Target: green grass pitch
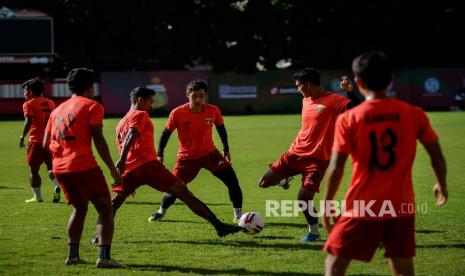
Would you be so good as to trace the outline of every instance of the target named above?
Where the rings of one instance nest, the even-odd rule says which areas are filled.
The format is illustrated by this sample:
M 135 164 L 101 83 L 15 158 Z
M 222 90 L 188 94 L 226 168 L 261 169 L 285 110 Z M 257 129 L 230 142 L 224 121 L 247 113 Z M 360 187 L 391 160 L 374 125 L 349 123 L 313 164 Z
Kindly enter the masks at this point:
M 265 230 L 254 237 L 241 233 L 219 239 L 210 225 L 192 213 L 183 203 L 177 202 L 168 212 L 164 222 L 151 224 L 147 222 L 149 215 L 158 208 L 161 196 L 160 192 L 144 186 L 138 190 L 134 198 L 130 197 L 117 214 L 112 257 L 128 265 L 129 269 L 108 271 L 96 269 L 93 264 L 97 257 L 97 249 L 88 242 L 95 229 L 96 211 L 90 206 L 81 243 L 80 256 L 91 264 L 68 267 L 63 264 L 67 254 L 67 242 L 66 227 L 71 208 L 63 203 L 53 204 L 51 183 L 46 176 L 44 166 L 41 170 L 44 204 L 27 204 L 23 202 L 32 195 L 27 179 L 28 171 L 25 161 L 25 151 L 18 148 L 18 139 L 22 126 L 22 121 L 0 121 L 0 274 L 30 275 L 85 274 L 141 275 L 193 273 L 215 275 L 235 274 L 248 275 L 306 274 L 321 275 L 324 271 L 324 261 L 323 242 L 302 246 L 297 243 L 307 230 L 303 216 L 293 217 L 265 217 Z M 417 203 L 427 205 L 427 212 L 417 215 L 416 225 L 417 255 L 415 259 L 415 268 L 418 275 L 465 275 L 465 222 L 462 205 L 465 199 L 465 113 L 428 113 L 433 126 L 439 134 L 448 166 L 449 202 L 442 208 L 435 207 L 431 191 L 435 180 L 425 150 L 419 145 L 413 173 Z M 255 211 L 265 216 L 265 200 L 295 199 L 299 186 L 299 177 L 287 192 L 278 187 L 265 190 L 257 188 L 257 181 L 269 164 L 277 159 L 288 147 L 300 127 L 300 115 L 263 115 L 259 116 L 226 116 L 225 121 L 229 136 L 233 166 L 238 175 L 244 196 L 244 211 Z M 224 221 L 231 222 L 233 217 L 225 186 L 205 170 L 188 187 Z M 371 263 L 353 262 L 348 270 L 348 274 L 367 275 L 391 275 L 381 247 L 375 255 Z M 118 119 L 106 119 L 104 131 L 115 161 L 116 157 L 114 131 Z M 177 137 L 174 133 L 167 147 L 165 157 L 167 168 L 172 168 L 177 147 Z M 167 118 L 154 118 L 155 136 L 157 140 Z M 343 184 L 338 194 L 339 199 L 343 196 L 350 176 L 350 165 L 348 163 Z M 106 168 L 102 166 L 108 181 L 110 177 Z M 218 137 L 215 133 L 216 144 L 221 148 Z M 323 238 L 328 236 L 322 228 Z

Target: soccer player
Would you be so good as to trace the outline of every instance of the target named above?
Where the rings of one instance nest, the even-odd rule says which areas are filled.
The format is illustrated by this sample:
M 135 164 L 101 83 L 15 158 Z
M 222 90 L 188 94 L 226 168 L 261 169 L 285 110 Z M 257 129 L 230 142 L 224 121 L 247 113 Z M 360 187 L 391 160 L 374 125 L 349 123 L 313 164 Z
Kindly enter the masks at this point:
M 350 100 L 340 95 L 326 91 L 320 87 L 321 81 L 320 73 L 315 68 L 306 68 L 294 74 L 295 85 L 303 96 L 302 119 L 301 129 L 288 151 L 282 154 L 279 160 L 272 164 L 259 181 L 259 187 L 265 188 L 283 183 L 287 185 L 290 178 L 298 174 L 302 174 L 301 187 L 297 198 L 309 205 L 308 210 L 302 210 L 308 224 L 308 232 L 299 242 L 306 243 L 321 240 L 316 212 L 311 203 L 315 193 L 319 191 L 319 186 L 329 163 L 331 147 L 333 142 L 335 120 L 338 115 L 359 102 L 347 77 L 343 77 L 341 87 L 347 89 Z
M 391 66 L 387 56 L 380 52 L 372 51 L 361 55 L 354 59 L 352 66 L 356 84 L 366 100 L 362 104 L 340 116 L 337 121 L 333 150 L 324 199 L 333 200 L 343 177 L 344 167 L 347 157 L 351 154 L 354 169 L 350 186 L 345 196 L 345 210 L 333 226 L 330 220 L 331 211 L 325 212 L 324 223 L 325 227 L 330 233 L 324 249 L 327 253 L 326 264 L 326 275 L 344 275 L 351 259 L 370 261 L 378 245 L 383 244 L 393 275 L 414 275 L 413 258 L 415 251 L 415 231 L 414 196 L 412 180 L 412 167 L 415 156 L 417 139 L 422 143 L 431 158 L 431 163 L 438 182 L 433 186 L 433 194 L 437 198 L 436 205 L 442 205 L 446 203 L 448 195 L 446 180 L 446 164 L 436 134 L 433 130 L 425 113 L 419 108 L 399 100 L 386 97 L 392 82 Z
M 154 188 L 163 192 L 167 192 L 179 198 L 189 206 L 193 212 L 210 222 L 217 231 L 217 235 L 221 237 L 244 230 L 240 226 L 223 224 L 204 203 L 199 200 L 188 190 L 186 185 L 180 179 L 175 176 L 158 161 L 156 151 L 154 145 L 154 127 L 149 117 L 149 113 L 153 103 L 153 97 L 155 93 L 153 90 L 141 87 L 137 87 L 130 93 L 131 107 L 129 111 L 118 124 L 116 130 L 116 140 L 120 157 L 116 163 L 116 167 L 123 177 L 123 185 L 113 186 L 114 195 L 112 200 L 114 215 L 129 195 L 134 194 L 136 189 L 142 185 L 146 184 Z
M 207 169 L 227 186 L 229 197 L 233 206 L 234 222 L 238 221 L 242 214 L 242 192 L 235 172 L 231 165 L 231 157 L 228 144 L 227 133 L 220 110 L 217 106 L 206 103 L 206 94 L 208 90 L 207 83 L 203 80 L 194 80 L 187 84 L 186 93 L 189 102 L 174 109 L 170 114 L 168 120 L 160 138 L 158 150 L 158 160 L 163 163 L 164 150 L 172 132 L 177 129 L 179 141 L 179 148 L 173 174 L 187 184 L 191 182 L 197 175 L 201 168 Z M 164 217 L 168 208 L 175 202 L 176 197 L 169 192 L 165 192 L 159 210 L 150 217 L 148 221 L 157 221 Z M 212 130 L 214 124 L 223 144 L 223 155 L 218 151 L 213 142 L 212 135 Z
M 24 95 L 26 101 L 23 105 L 24 121 L 24 125 L 22 133 L 19 140 L 19 147 L 24 149 L 24 139 L 29 133 L 29 142 L 27 148 L 27 162 L 30 168 L 29 180 L 33 193 L 33 198 L 24 201 L 28 203 L 43 201 L 41 194 L 41 178 L 39 173 L 40 165 L 44 162 L 48 170 L 48 175 L 54 187 L 53 203 L 57 203 L 60 199 L 60 188 L 52 172 L 52 162 L 50 153 L 42 148 L 42 143 L 44 135 L 44 131 L 50 114 L 55 107 L 55 102 L 42 96 L 44 85 L 43 81 L 38 78 L 34 78 L 27 81 L 22 84 Z
M 51 114 L 46 128 L 43 146 L 52 153 L 53 171 L 67 199 L 67 203 L 73 205 L 73 210 L 68 223 L 68 233 L 69 255 L 65 262 L 66 265 L 85 263 L 79 256 L 79 245 L 88 208 L 89 201 L 93 203 L 99 216 L 96 229 L 96 233 L 99 238 L 99 252 L 96 264 L 97 268 L 118 268 L 124 266 L 109 257 L 114 229 L 113 214 L 109 190 L 101 169 L 98 165 L 92 151 L 92 139 L 100 156 L 110 171 L 114 181 L 121 184 L 122 180 L 113 163 L 102 131 L 104 110 L 102 105 L 92 100 L 93 92 L 94 74 L 92 70 L 85 68 L 75 68 L 70 71 L 67 77 L 68 84 L 73 96 L 56 108 Z

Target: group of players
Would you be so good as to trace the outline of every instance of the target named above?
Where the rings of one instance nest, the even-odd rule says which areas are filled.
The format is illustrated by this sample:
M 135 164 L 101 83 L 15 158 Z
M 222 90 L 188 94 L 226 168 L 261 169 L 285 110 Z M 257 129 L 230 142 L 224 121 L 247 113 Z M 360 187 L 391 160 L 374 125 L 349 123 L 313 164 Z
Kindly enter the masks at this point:
M 157 152 L 154 146 L 154 128 L 149 116 L 155 91 L 139 86 L 130 92 L 131 108 L 115 128 L 119 159 L 113 164 L 103 133 L 103 106 L 92 100 L 94 78 L 92 69 L 77 68 L 70 71 L 67 78 L 72 97 L 54 109 L 54 104 L 41 96 L 41 80 L 35 79 L 23 84 L 27 101 L 24 105 L 25 124 L 19 147 L 24 146 L 24 138 L 29 131 L 28 162 L 31 169 L 30 180 L 35 196 L 26 202 L 41 201 L 39 167 L 45 161 L 54 185 L 54 202 L 59 200 L 60 188 L 73 208 L 68 224 L 68 237 L 69 251 L 66 265 L 84 263 L 79 254 L 79 244 L 89 201 L 93 202 L 98 214 L 95 242 L 100 246 L 96 267 L 125 267 L 110 257 L 115 212 L 139 186 L 146 184 L 164 193 L 160 208 L 148 220 L 159 221 L 178 197 L 195 213 L 210 222 L 220 237 L 242 231 L 240 226 L 222 223 L 210 209 L 187 189 L 186 185 L 194 179 L 201 168 L 207 169 L 226 185 L 233 208 L 235 222 L 241 216 L 242 194 L 236 174 L 231 165 L 227 133 L 219 107 L 206 103 L 207 83 L 201 80 L 191 81 L 186 88 L 187 103 L 172 110 L 161 136 Z M 389 260 L 393 274 L 414 275 L 413 258 L 415 254 L 414 225 L 414 213 L 401 210 L 402 205 L 415 203 L 411 175 L 417 139 L 423 144 L 430 156 L 437 181 L 433 188 L 439 206 L 447 201 L 446 166 L 437 137 L 423 111 L 404 102 L 386 96 L 392 82 L 392 70 L 388 59 L 382 52 L 374 51 L 359 55 L 352 64 L 356 84 L 365 101 L 361 104 L 354 92 L 353 83 L 346 77 L 342 77 L 341 86 L 350 99 L 321 89 L 321 78 L 319 72 L 312 68 L 303 69 L 294 75 L 295 83 L 303 97 L 301 129 L 289 149 L 274 162 L 259 180 L 259 187 L 265 188 L 277 185 L 287 188 L 292 177 L 299 174 L 303 177 L 297 199 L 311 202 L 319 187 L 326 170 L 329 166 L 326 189 L 323 200 L 333 200 L 340 184 L 348 155 L 352 156 L 354 171 L 348 192 L 345 197 L 348 215 L 339 217 L 335 223 L 330 221 L 329 212 L 324 212 L 324 226 L 330 233 L 324 249 L 327 254 L 325 269 L 327 275 L 343 275 L 352 259 L 369 261 L 380 243 L 384 245 L 385 255 Z M 179 147 L 173 173 L 163 166 L 163 152 L 173 130 L 178 131 Z M 396 212 L 377 216 L 356 216 L 357 206 L 353 203 L 362 200 L 374 200 L 373 211 L 379 211 L 388 200 Z M 301 243 L 321 241 L 317 217 L 304 210 L 309 232 L 302 238 Z M 112 199 L 102 172 L 92 154 L 91 140 L 114 179 Z M 218 151 L 211 139 L 214 124 L 223 144 L 223 155 Z M 51 153 L 53 166 L 49 163 Z

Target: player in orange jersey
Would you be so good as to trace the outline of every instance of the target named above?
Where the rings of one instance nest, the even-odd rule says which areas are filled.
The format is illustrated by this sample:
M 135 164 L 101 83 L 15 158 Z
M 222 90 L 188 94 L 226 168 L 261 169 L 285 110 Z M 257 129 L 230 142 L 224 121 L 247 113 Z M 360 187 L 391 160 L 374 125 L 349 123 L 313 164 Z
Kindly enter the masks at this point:
M 229 197 L 232 203 L 235 223 L 240 218 L 242 210 L 242 192 L 235 172 L 231 165 L 231 159 L 226 130 L 221 112 L 217 106 L 206 103 L 206 94 L 208 90 L 208 86 L 206 82 L 202 80 L 194 80 L 187 85 L 186 90 L 186 95 L 189 102 L 172 110 L 160 139 L 158 150 L 158 158 L 163 164 L 164 149 L 172 132 L 177 129 L 179 141 L 179 148 L 173 174 L 187 184 L 191 182 L 197 175 L 201 168 L 207 169 L 227 186 Z M 176 197 L 169 193 L 165 192 L 159 210 L 150 217 L 148 221 L 158 221 L 165 215 L 166 211 L 175 201 Z M 212 135 L 212 130 L 214 124 L 223 144 L 223 155 L 218 151 L 213 142 Z
M 45 128 L 50 114 L 55 107 L 55 102 L 42 96 L 44 87 L 43 81 L 37 77 L 29 80 L 22 84 L 26 101 L 23 105 L 23 112 L 25 117 L 23 130 L 19 140 L 19 147 L 24 148 L 24 139 L 29 133 L 29 142 L 27 146 L 27 162 L 30 168 L 29 180 L 33 193 L 33 197 L 24 202 L 42 202 L 41 189 L 41 178 L 39 174 L 40 165 L 44 162 L 48 170 L 48 175 L 54 187 L 53 203 L 59 202 L 60 198 L 60 188 L 52 172 L 52 162 L 50 153 L 42 148 L 42 144 Z
M 393 79 L 389 59 L 381 52 L 373 51 L 361 55 L 354 59 L 352 66 L 356 84 L 365 98 L 365 102 L 341 115 L 337 120 L 334 144 L 324 200 L 333 200 L 343 177 L 344 167 L 347 157 L 351 154 L 354 169 L 351 182 L 345 197 L 345 209 L 334 225 L 329 219 L 333 211 L 329 209 L 325 212 L 324 223 L 325 227 L 330 233 L 324 249 L 327 253 L 326 264 L 326 275 L 344 275 L 351 259 L 370 261 L 378 245 L 383 244 L 393 275 L 414 275 L 413 258 L 415 251 L 415 206 L 412 179 L 412 168 L 415 156 L 417 139 L 421 142 L 430 156 L 432 165 L 437 181 L 433 188 L 433 193 L 437 198 L 436 205 L 445 205 L 448 196 L 446 181 L 446 165 L 436 134 L 433 130 L 425 113 L 419 108 L 399 100 L 386 97 Z
M 157 160 L 157 154 L 154 145 L 154 127 L 150 119 L 149 115 L 153 102 L 154 91 L 143 87 L 137 87 L 130 93 L 131 103 L 131 108 L 118 124 L 116 130 L 116 141 L 120 156 L 116 164 L 117 169 L 123 175 L 123 184 L 112 187 L 114 195 L 112 201 L 114 215 L 129 195 L 134 194 L 136 189 L 142 185 L 147 184 L 153 188 L 163 192 L 167 192 L 180 198 L 195 213 L 211 223 L 217 232 L 218 236 L 222 237 L 236 232 L 243 231 L 242 227 L 222 223 L 205 204 L 196 198 L 187 188 L 184 182 L 175 176 Z M 94 244 L 95 239 L 91 240 Z
M 67 199 L 67 203 L 73 205 L 73 210 L 68 223 L 68 257 L 65 262 L 66 265 L 80 264 L 86 262 L 79 258 L 79 245 L 88 208 L 89 200 L 95 206 L 98 216 L 96 231 L 99 238 L 99 256 L 96 263 L 97 268 L 119 268 L 124 266 L 110 258 L 110 253 L 114 228 L 113 214 L 109 190 L 104 176 L 92 152 L 92 139 L 100 156 L 110 171 L 115 183 L 121 183 L 122 179 L 112 161 L 108 147 L 102 131 L 104 110 L 102 105 L 91 99 L 94 93 L 93 87 L 94 79 L 94 74 L 92 70 L 85 68 L 75 68 L 69 72 L 67 79 L 69 88 L 73 96 L 56 108 L 51 114 L 46 128 L 43 146 L 52 153 L 53 171 Z
M 266 188 L 277 185 L 286 185 L 291 177 L 298 174 L 302 175 L 302 185 L 299 191 L 298 200 L 303 201 L 309 206 L 303 213 L 308 224 L 308 232 L 299 242 L 306 243 L 321 240 L 316 212 L 311 203 L 315 193 L 319 192 L 319 186 L 329 163 L 331 147 L 333 142 L 335 121 L 338 116 L 347 109 L 359 103 L 347 78 L 344 76 L 340 86 L 347 90 L 350 100 L 338 94 L 326 91 L 321 86 L 321 76 L 315 68 L 306 68 L 294 74 L 295 85 L 303 96 L 302 111 L 302 126 L 296 138 L 291 145 L 288 151 L 281 155 L 280 159 L 271 165 L 259 181 L 259 187 Z

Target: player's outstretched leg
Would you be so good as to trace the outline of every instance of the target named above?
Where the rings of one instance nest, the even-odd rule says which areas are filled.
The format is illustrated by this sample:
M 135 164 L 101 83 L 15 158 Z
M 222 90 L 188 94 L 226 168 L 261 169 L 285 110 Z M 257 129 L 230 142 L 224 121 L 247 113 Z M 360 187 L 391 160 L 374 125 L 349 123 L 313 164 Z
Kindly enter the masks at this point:
M 194 213 L 210 222 L 217 232 L 217 235 L 220 237 L 239 232 L 244 230 L 243 228 L 236 225 L 225 224 L 219 220 L 216 216 L 203 202 L 198 199 L 189 191 L 184 183 L 179 182 L 175 182 L 170 188 L 170 193 L 174 195 L 184 202 Z
M 233 206 L 233 213 L 234 215 L 233 222 L 236 223 L 238 222 L 242 214 L 242 209 L 243 197 L 241 189 L 235 172 L 233 168 L 230 166 L 225 168 L 214 173 L 213 174 L 223 182 L 226 186 L 228 190 L 230 200 Z
M 169 193 L 165 192 L 163 195 L 161 202 L 161 204 L 159 210 L 154 213 L 150 216 L 148 220 L 149 222 L 153 222 L 160 221 L 166 214 L 167 209 L 176 201 L 176 197 Z

